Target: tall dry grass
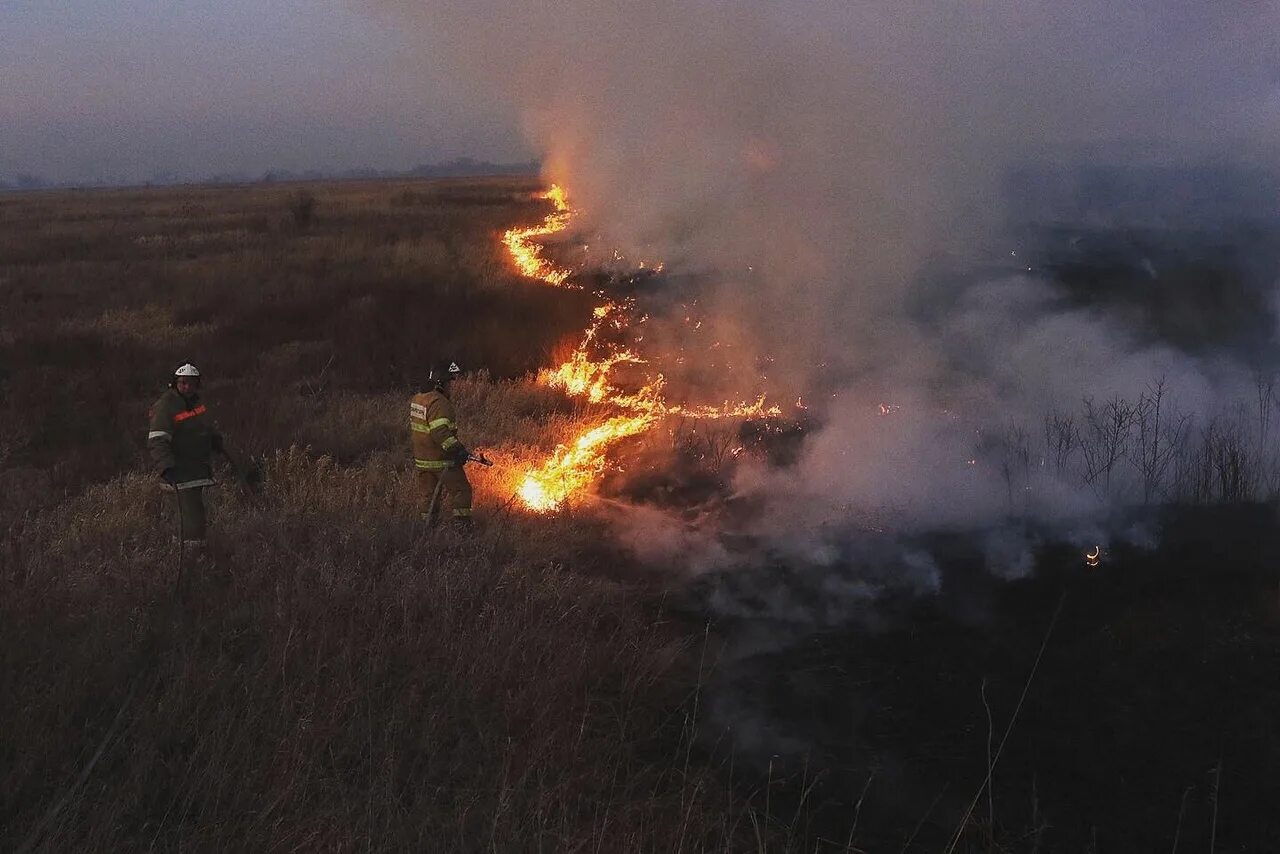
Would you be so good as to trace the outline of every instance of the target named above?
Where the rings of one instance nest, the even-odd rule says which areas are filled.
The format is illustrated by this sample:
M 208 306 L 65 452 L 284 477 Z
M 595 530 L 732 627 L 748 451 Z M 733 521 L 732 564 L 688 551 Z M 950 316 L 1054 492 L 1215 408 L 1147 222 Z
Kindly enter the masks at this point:
M 299 190 L 282 186 L 14 194 L 0 196 L 0 312 L 6 319 L 0 339 L 0 450 L 6 517 L 23 508 L 48 506 L 132 464 L 138 457 L 146 408 L 163 388 L 165 374 L 184 360 L 197 362 L 209 377 L 206 389 L 224 427 L 249 451 L 266 452 L 295 442 L 300 410 L 314 415 L 336 393 L 409 393 L 432 359 L 447 355 L 503 379 L 537 370 L 552 350 L 580 331 L 591 309 L 590 296 L 532 287 L 506 265 L 495 236 L 506 227 L 539 215 L 527 181 L 505 179 L 317 185 L 307 191 L 315 201 L 307 226 L 300 227 L 291 211 Z M 292 405 L 297 395 L 319 398 L 302 409 Z M 397 202 L 412 193 L 413 204 Z
M 8 195 L 0 198 L 0 390 L 0 768 L 0 849 L 44 851 L 141 849 L 527 851 L 724 851 L 754 848 L 765 838 L 755 804 L 736 800 L 717 764 L 692 747 L 702 636 L 673 623 L 587 511 L 525 517 L 506 501 L 514 472 L 571 430 L 583 415 L 560 397 L 519 378 L 583 325 L 591 306 L 583 295 L 542 290 L 514 277 L 494 250 L 496 231 L 539 214 L 523 183 L 506 181 L 315 185 L 305 224 L 297 217 L 294 188 L 266 187 Z M 256 496 L 228 482 L 210 494 L 213 533 L 208 556 L 178 555 L 172 509 L 142 459 L 146 409 L 174 364 L 189 358 L 207 373 L 205 397 L 235 449 L 261 459 L 267 486 Z M 473 534 L 422 527 L 414 494 L 405 411 L 414 380 L 432 357 L 446 354 L 489 371 L 456 389 L 465 440 L 500 460 L 495 470 L 475 472 L 481 524 Z
M 6 563 L 0 637 L 6 775 L 0 789 L 6 848 L 32 838 L 51 805 L 67 800 L 36 836 L 43 850 L 195 847 L 468 850 L 736 850 L 744 819 L 710 766 L 689 760 L 690 706 L 698 680 L 691 641 L 648 607 L 640 590 L 599 579 L 600 537 L 580 518 L 495 517 L 475 536 L 423 529 L 416 517 L 409 474 L 389 453 L 350 467 L 293 447 L 266 460 L 267 491 L 254 500 L 225 490 L 212 501 L 217 534 L 209 560 L 191 561 L 178 594 L 175 547 L 162 526 L 165 498 L 145 476 L 122 476 L 24 524 Z M 78 787 L 76 778 L 105 739 L 103 758 Z

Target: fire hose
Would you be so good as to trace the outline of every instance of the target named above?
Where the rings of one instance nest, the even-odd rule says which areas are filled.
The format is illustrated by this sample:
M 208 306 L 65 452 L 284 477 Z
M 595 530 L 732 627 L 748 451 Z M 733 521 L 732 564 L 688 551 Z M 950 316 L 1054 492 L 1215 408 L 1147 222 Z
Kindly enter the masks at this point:
M 257 463 L 244 464 L 242 460 L 234 455 L 226 447 L 221 447 L 217 450 L 227 461 L 231 467 L 236 481 L 254 496 L 258 496 L 261 491 L 262 481 L 261 471 Z M 185 566 L 185 556 L 186 534 L 180 495 L 180 490 L 176 484 L 168 484 L 174 496 L 178 527 L 178 557 L 174 591 L 174 596 L 180 596 Z

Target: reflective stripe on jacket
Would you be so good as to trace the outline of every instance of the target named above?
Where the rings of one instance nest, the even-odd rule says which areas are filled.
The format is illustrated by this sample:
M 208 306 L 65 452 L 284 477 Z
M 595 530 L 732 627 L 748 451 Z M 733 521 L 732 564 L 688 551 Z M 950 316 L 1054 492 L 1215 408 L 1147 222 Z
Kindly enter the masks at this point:
M 457 436 L 456 413 L 448 397 L 438 390 L 415 394 L 410 402 L 410 424 L 413 455 L 417 469 L 439 471 L 454 466 L 450 452 L 461 444 Z

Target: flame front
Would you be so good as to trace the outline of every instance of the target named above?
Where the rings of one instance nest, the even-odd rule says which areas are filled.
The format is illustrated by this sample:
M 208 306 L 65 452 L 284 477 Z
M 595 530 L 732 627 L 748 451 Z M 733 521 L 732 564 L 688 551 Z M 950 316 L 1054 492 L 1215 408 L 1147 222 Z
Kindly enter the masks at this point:
M 539 379 L 542 383 L 563 390 L 573 397 L 585 397 L 593 403 L 601 403 L 614 398 L 616 393 L 609 380 L 610 373 L 617 364 L 644 364 L 644 360 L 630 350 L 619 348 L 612 348 L 606 353 L 596 359 L 592 358 L 591 351 L 599 346 L 599 332 L 605 324 L 612 321 L 620 327 L 626 324 L 621 316 L 624 306 L 609 301 L 595 308 L 593 322 L 570 358 L 556 368 L 541 372 Z
M 542 465 L 525 473 L 516 492 L 526 508 L 536 512 L 549 512 L 563 507 L 572 496 L 584 493 L 602 477 L 607 468 L 607 452 L 617 441 L 646 432 L 663 417 L 676 416 L 696 419 L 741 418 L 781 415 L 777 406 L 766 407 L 764 395 L 750 404 L 732 403 L 693 406 L 667 403 L 663 393 L 665 380 L 660 373 L 648 377 L 638 390 L 627 392 L 617 387 L 610 376 L 618 365 L 646 365 L 646 361 L 630 349 L 604 341 L 600 333 L 608 326 L 621 330 L 630 326 L 635 302 L 606 300 L 594 309 L 592 323 L 572 355 L 559 366 L 540 372 L 539 382 L 595 404 L 607 405 L 615 412 L 579 435 L 573 442 L 559 446 Z M 539 239 L 566 230 L 572 215 L 564 190 L 555 185 L 539 197 L 552 201 L 555 210 L 538 227 L 508 230 L 502 239 L 520 273 L 554 286 L 566 286 L 571 272 L 554 266 L 543 257 Z
M 610 379 L 613 368 L 619 365 L 646 365 L 647 361 L 631 350 L 602 343 L 599 333 L 607 322 L 621 329 L 630 325 L 631 302 L 607 301 L 594 310 L 594 321 L 571 356 L 557 368 L 541 371 L 538 382 L 561 390 L 573 397 L 584 397 L 593 403 L 607 403 L 624 410 L 656 417 L 677 416 L 695 419 L 774 417 L 782 415 L 778 406 L 765 406 L 763 395 L 753 403 L 736 403 L 727 401 L 719 405 L 685 405 L 666 402 L 664 395 L 665 379 L 661 373 L 649 378 L 637 391 L 628 393 L 614 386 Z
M 564 286 L 570 275 L 570 271 L 559 268 L 543 257 L 543 248 L 539 241 L 543 238 L 565 230 L 572 215 L 563 189 L 553 184 L 550 189 L 536 198 L 552 201 L 554 209 L 540 225 L 528 228 L 510 229 L 504 233 L 503 242 L 522 275 L 541 280 L 555 286 Z
M 606 467 L 605 450 L 617 441 L 644 432 L 657 420 L 655 415 L 641 414 L 632 416 L 615 416 L 583 433 L 570 446 L 560 446 L 540 468 L 526 473 L 518 493 L 526 507 L 537 512 L 548 512 L 560 508 L 574 494 L 589 487 L 603 475 Z

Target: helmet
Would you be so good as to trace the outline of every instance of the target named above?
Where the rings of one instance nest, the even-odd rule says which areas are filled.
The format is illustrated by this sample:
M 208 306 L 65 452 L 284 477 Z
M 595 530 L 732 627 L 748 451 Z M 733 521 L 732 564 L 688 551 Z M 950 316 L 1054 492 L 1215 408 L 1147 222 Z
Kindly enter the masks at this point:
M 444 360 L 433 365 L 428 374 L 428 382 L 435 384 L 439 384 L 446 383 L 458 377 L 463 371 L 456 361 Z
M 201 372 L 192 363 L 185 363 L 174 370 L 169 383 L 169 388 L 175 388 L 178 380 L 183 379 L 188 380 L 198 387 L 200 383 Z

